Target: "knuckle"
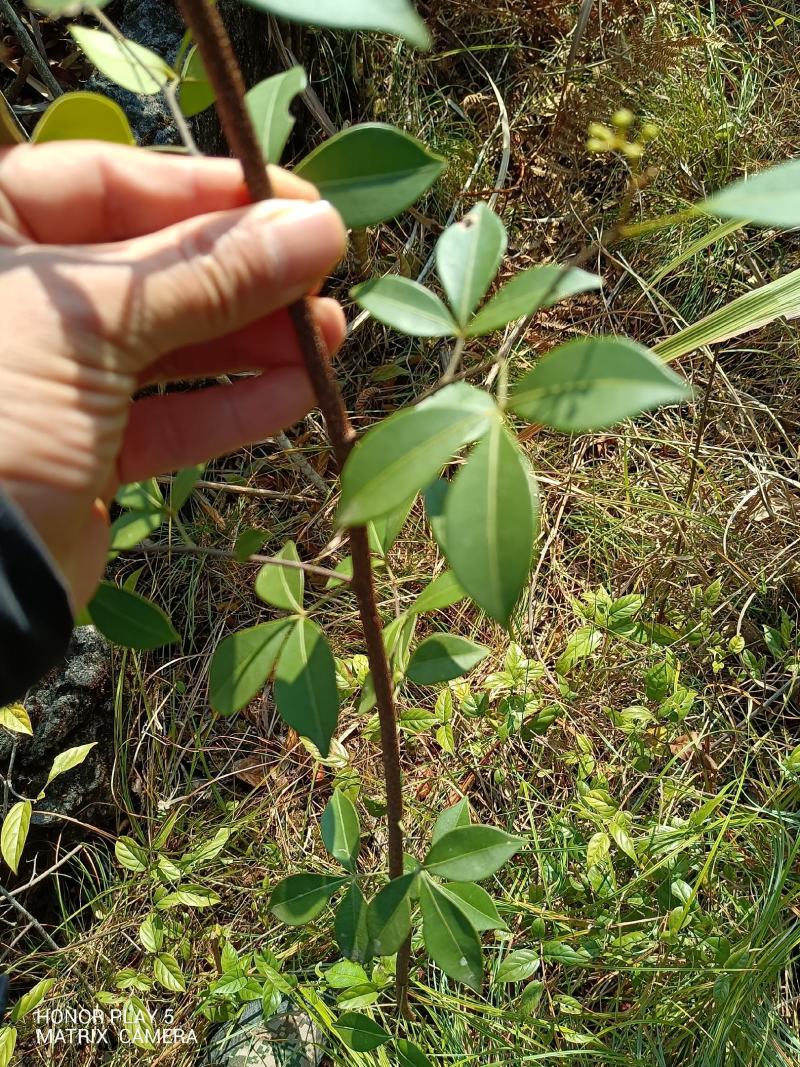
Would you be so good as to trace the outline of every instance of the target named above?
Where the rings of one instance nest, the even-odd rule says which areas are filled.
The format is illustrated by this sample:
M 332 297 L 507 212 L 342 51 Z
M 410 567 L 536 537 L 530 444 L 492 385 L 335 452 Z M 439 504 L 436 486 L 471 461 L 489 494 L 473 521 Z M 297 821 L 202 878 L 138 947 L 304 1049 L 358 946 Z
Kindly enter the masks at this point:
M 210 318 L 225 320 L 230 314 L 235 300 L 229 272 L 219 256 L 217 245 L 206 229 L 191 227 L 182 233 L 177 244 L 176 253 L 181 265 L 182 287 L 192 305 L 196 303 L 199 309 L 205 309 Z
M 192 304 L 196 299 L 200 308 L 216 326 L 227 327 L 242 315 L 243 305 L 254 301 L 255 296 L 264 284 L 268 284 L 275 273 L 265 245 L 249 226 L 240 223 L 223 228 L 208 225 L 187 228 L 179 239 L 177 252 L 186 273 Z

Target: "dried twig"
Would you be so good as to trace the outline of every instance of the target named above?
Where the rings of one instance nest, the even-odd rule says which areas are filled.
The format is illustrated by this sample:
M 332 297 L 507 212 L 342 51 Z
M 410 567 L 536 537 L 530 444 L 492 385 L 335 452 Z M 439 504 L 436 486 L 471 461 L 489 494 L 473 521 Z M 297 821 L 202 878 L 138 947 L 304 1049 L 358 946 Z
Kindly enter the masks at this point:
M 53 74 L 46 60 L 42 55 L 32 37 L 12 6 L 10 0 L 0 0 L 0 12 L 19 42 L 20 46 L 31 60 L 35 69 L 54 99 L 62 95 L 63 91 Z
M 323 567 L 287 559 L 261 555 L 253 555 L 241 560 L 234 552 L 190 544 L 156 544 L 145 541 L 130 549 L 116 550 L 121 555 L 137 555 L 142 554 L 154 556 L 165 555 L 189 555 L 256 564 L 277 566 L 335 580 L 344 584 L 352 581 L 349 576 Z

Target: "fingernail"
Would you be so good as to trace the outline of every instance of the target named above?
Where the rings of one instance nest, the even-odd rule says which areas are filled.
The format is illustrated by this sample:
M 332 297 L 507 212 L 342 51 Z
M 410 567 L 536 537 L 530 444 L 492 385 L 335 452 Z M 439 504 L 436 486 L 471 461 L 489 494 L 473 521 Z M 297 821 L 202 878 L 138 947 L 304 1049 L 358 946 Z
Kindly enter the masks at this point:
M 315 282 L 342 258 L 346 250 L 346 231 L 340 216 L 328 201 L 277 201 L 273 200 L 254 206 L 253 213 L 263 226 L 264 238 L 279 281 L 287 285 L 296 285 L 306 281 Z

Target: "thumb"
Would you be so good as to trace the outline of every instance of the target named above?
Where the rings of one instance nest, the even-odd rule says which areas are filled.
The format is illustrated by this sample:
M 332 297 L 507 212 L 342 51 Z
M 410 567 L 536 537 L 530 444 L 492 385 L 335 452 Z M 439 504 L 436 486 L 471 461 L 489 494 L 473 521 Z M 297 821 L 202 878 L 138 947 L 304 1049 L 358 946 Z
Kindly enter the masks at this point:
M 125 244 L 123 255 L 132 268 L 128 275 L 130 284 L 119 286 L 119 272 L 113 271 L 118 283 L 103 303 L 104 315 L 112 314 L 117 320 L 109 324 L 116 336 L 128 338 L 139 372 L 157 358 L 176 348 L 222 337 L 298 300 L 311 291 L 345 253 L 347 232 L 337 211 L 326 201 L 313 202 L 270 200 L 239 210 L 197 217 Z M 120 246 L 107 250 L 119 264 Z

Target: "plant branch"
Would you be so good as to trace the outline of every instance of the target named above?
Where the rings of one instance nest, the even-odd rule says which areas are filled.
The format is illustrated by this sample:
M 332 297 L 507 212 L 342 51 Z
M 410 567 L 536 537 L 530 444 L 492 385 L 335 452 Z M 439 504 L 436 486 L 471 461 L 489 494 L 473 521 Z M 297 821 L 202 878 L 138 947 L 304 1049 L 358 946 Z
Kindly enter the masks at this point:
M 10 0 L 0 0 L 0 12 L 14 34 L 23 50 L 30 59 L 37 73 L 48 90 L 51 94 L 53 99 L 57 99 L 64 92 L 55 78 L 46 60 L 42 55 L 32 37 L 12 6 Z
M 51 949 L 57 952 L 59 951 L 59 946 L 36 918 L 0 884 L 0 896 L 21 915 L 36 929 L 40 936 Z
M 328 495 L 330 488 L 323 477 L 319 474 L 302 453 L 294 447 L 291 441 L 283 431 L 275 435 L 275 441 L 287 456 L 289 460 L 306 478 L 312 485 L 324 495 Z
M 216 96 L 216 106 L 223 132 L 231 150 L 239 159 L 253 200 L 269 199 L 272 195 L 271 181 L 244 101 L 245 85 L 230 40 L 216 6 L 206 0 L 178 0 L 178 5 L 187 27 L 191 30 Z M 366 528 L 350 529 L 350 542 L 353 565 L 352 587 L 357 599 L 378 706 L 387 801 L 389 874 L 394 879 L 403 874 L 403 814 L 402 775 L 392 676 L 383 640 L 373 581 L 369 543 Z M 290 307 L 290 316 L 296 331 L 305 366 L 325 420 L 334 455 L 341 471 L 355 440 L 355 432 L 350 424 L 322 337 L 313 319 L 308 302 L 304 300 Z M 397 979 L 398 1001 L 401 1010 L 406 1012 L 409 952 L 404 950 L 398 957 Z
M 255 554 L 244 559 L 238 558 L 234 552 L 191 544 L 155 544 L 146 541 L 130 549 L 122 549 L 114 550 L 120 555 L 132 555 L 143 554 L 152 556 L 167 555 L 189 555 L 214 558 L 244 563 L 277 566 L 335 580 L 344 584 L 350 583 L 352 579 L 345 574 L 323 567 L 287 559 Z

